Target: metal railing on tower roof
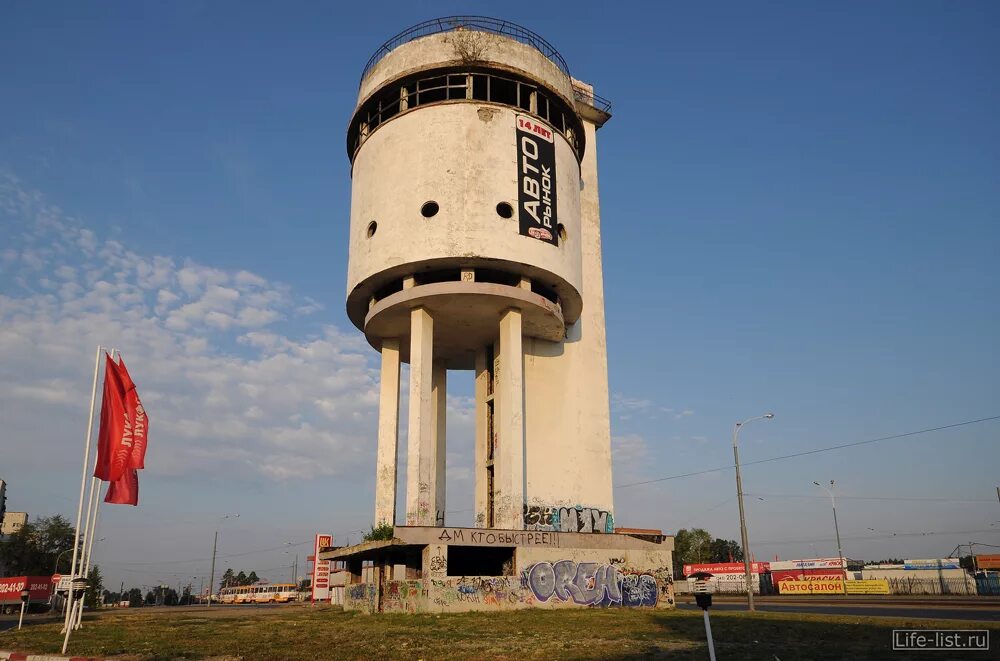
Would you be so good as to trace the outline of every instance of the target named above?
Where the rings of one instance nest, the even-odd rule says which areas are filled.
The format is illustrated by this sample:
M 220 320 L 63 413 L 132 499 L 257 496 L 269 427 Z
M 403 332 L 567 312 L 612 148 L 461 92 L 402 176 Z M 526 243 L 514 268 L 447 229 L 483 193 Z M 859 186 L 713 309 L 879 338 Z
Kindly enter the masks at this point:
M 425 21 L 409 28 L 389 39 L 377 49 L 365 66 L 361 78 L 362 82 L 379 61 L 400 45 L 425 36 L 463 29 L 493 33 L 513 39 L 536 49 L 552 62 L 566 75 L 570 76 L 569 68 L 565 60 L 553 46 L 539 35 L 528 29 L 505 20 L 481 16 L 450 16 Z

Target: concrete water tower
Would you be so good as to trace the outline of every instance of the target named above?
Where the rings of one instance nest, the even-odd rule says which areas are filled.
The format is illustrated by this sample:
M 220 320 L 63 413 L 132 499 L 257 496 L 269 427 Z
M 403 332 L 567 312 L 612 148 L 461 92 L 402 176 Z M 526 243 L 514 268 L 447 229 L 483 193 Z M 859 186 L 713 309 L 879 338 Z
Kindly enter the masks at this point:
M 452 17 L 423 23 L 396 36 L 378 50 L 363 71 L 357 105 L 348 129 L 347 150 L 353 168 L 347 294 L 347 315 L 381 354 L 375 522 L 395 523 L 400 362 L 410 364 L 406 512 L 399 525 L 424 526 L 445 525 L 445 450 L 448 442 L 475 443 L 475 526 L 485 528 L 613 532 L 609 404 L 595 131 L 610 118 L 610 107 L 591 87 L 572 78 L 564 58 L 540 36 L 508 22 L 480 17 Z M 475 439 L 445 439 L 447 370 L 475 370 Z

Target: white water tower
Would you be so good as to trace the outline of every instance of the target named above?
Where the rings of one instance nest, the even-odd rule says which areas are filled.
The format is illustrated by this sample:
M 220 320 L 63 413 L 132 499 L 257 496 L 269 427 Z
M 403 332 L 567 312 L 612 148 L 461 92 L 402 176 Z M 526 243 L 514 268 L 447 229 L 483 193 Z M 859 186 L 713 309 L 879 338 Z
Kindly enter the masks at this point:
M 508 22 L 481 17 L 453 17 L 426 22 L 401 33 L 379 48 L 363 71 L 357 105 L 348 129 L 347 147 L 353 170 L 347 298 L 347 314 L 382 356 L 377 462 L 376 522 L 395 523 L 400 362 L 410 363 L 406 514 L 400 525 L 444 525 L 445 450 L 448 442 L 474 442 L 476 527 L 601 532 L 613 531 L 609 405 L 595 131 L 610 118 L 609 104 L 593 94 L 591 87 L 572 78 L 564 58 L 540 36 Z M 445 439 L 447 370 L 475 370 L 476 429 L 474 439 Z

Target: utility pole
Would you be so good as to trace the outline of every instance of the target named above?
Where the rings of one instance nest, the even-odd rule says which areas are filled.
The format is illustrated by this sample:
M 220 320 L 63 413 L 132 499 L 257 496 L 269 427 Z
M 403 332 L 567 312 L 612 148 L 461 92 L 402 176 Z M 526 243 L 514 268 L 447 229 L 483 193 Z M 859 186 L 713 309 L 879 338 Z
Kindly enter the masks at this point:
M 748 610 L 752 612 L 755 610 L 753 598 L 753 593 L 750 551 L 748 547 L 748 536 L 745 516 L 738 447 L 738 435 L 741 428 L 751 421 L 762 419 L 773 419 L 774 413 L 767 413 L 735 424 L 733 434 L 733 448 L 735 464 L 740 519 L 741 539 L 744 555 L 745 578 L 747 593 Z

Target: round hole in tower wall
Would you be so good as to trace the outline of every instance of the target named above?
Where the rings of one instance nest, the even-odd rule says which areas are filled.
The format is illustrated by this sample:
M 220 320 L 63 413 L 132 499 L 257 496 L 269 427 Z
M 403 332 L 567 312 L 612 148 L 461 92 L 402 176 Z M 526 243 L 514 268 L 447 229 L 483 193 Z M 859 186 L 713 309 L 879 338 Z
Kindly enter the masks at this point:
M 436 215 L 439 211 L 439 206 L 437 202 L 433 201 L 428 201 L 423 204 L 421 208 L 421 215 L 426 218 L 430 218 Z
M 567 237 L 567 233 L 565 227 L 561 222 L 557 226 L 557 233 L 560 241 L 566 241 Z
M 510 219 L 513 215 L 513 208 L 509 203 L 505 202 L 499 202 L 496 207 L 496 211 L 499 216 L 505 219 Z
M 377 230 L 377 221 L 372 221 L 368 224 L 366 232 L 367 238 L 372 238 L 375 234 Z

